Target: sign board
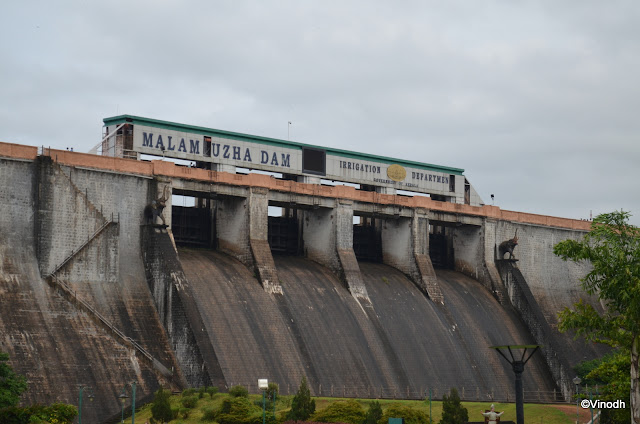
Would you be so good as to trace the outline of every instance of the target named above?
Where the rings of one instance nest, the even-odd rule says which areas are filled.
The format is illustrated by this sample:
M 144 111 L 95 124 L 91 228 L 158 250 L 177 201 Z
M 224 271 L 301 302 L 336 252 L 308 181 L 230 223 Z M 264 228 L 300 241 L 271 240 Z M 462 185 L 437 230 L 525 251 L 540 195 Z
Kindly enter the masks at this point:
M 428 166 L 420 167 L 418 163 L 413 166 L 406 166 L 400 163 L 392 163 L 393 159 L 349 152 L 269 139 L 262 142 L 240 137 L 220 136 L 213 132 L 208 135 L 201 133 L 161 127 L 136 123 L 133 127 L 133 150 L 140 153 L 203 162 L 207 162 L 288 174 L 318 176 L 324 179 L 376 186 L 381 186 L 412 191 L 455 196 L 455 174 L 461 174 L 460 170 L 453 168 L 451 173 L 432 170 Z

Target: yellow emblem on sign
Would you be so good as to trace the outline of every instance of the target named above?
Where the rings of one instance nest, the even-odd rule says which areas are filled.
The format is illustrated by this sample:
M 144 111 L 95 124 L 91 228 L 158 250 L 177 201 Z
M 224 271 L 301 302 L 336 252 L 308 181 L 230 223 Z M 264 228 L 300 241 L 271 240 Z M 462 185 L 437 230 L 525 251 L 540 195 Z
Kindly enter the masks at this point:
M 396 164 L 391 164 L 387 169 L 387 176 L 392 180 L 398 182 L 403 181 L 406 177 L 406 172 L 405 168 L 401 166 Z

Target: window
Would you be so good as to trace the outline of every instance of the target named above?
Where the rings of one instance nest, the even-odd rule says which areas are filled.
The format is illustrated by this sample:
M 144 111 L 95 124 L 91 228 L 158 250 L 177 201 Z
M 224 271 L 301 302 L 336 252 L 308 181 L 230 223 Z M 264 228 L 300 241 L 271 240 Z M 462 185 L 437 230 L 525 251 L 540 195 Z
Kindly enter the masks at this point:
M 326 175 L 326 152 L 323 150 L 308 148 L 303 148 L 302 155 L 302 169 L 304 173 L 309 173 L 319 175 Z
M 204 142 L 203 151 L 203 155 L 206 157 L 211 157 L 211 144 L 212 144 L 210 136 L 204 136 Z

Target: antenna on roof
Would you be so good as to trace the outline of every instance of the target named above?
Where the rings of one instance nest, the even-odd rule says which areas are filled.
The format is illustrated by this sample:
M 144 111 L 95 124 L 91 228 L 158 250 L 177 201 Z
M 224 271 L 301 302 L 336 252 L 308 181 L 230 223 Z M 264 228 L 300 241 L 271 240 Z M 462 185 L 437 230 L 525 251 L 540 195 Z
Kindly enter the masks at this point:
M 288 121 L 288 132 L 287 139 L 289 142 L 290 138 L 290 130 L 289 132 L 290 127 L 292 124 L 292 122 L 290 121 Z

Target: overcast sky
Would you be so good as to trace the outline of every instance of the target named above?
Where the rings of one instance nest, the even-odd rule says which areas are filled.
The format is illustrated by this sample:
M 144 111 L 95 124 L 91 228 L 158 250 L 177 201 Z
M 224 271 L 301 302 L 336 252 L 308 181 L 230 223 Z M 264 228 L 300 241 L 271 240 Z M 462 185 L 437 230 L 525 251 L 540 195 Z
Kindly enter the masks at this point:
M 139 1 L 27 1 L 4 2 L 0 16 L 0 141 L 88 151 L 101 139 L 102 119 L 121 113 L 283 139 L 287 138 L 287 121 L 291 121 L 291 140 L 461 168 L 486 203 L 491 204 L 490 194 L 495 194 L 495 205 L 505 209 L 580 219 L 621 208 L 633 213 L 632 223 L 640 226 L 640 1 L 390 1 Z

